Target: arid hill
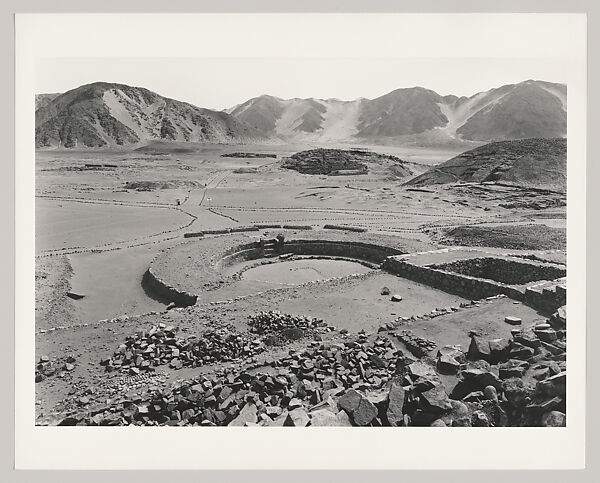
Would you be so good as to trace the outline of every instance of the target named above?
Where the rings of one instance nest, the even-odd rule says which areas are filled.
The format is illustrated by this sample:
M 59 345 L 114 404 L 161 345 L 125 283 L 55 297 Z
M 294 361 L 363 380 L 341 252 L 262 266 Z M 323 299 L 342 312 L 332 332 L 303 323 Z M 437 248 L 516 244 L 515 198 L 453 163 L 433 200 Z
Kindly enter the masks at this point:
M 566 190 L 566 166 L 567 144 L 566 139 L 545 139 L 535 138 L 520 140 L 495 142 L 487 144 L 461 154 L 437 166 L 407 182 L 408 185 L 419 186 L 460 182 L 500 182 L 523 186 L 563 191 Z

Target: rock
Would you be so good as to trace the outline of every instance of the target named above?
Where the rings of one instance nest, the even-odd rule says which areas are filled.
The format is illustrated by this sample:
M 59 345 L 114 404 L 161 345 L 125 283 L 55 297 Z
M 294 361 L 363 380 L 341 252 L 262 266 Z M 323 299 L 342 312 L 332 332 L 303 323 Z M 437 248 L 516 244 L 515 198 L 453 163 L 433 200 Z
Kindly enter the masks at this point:
M 310 413 L 311 419 L 311 426 L 337 426 L 336 413 L 328 409 L 321 409 Z
M 522 321 L 520 318 L 512 316 L 508 316 L 503 320 L 507 323 L 511 325 L 521 325 Z
M 447 411 L 453 408 L 452 407 L 449 398 L 443 386 L 439 385 L 422 393 L 420 399 L 423 404 L 423 410 L 438 413 Z
M 288 410 L 292 410 L 301 407 L 303 405 L 301 400 L 297 398 L 292 398 L 288 404 Z
M 378 413 L 377 409 L 374 404 L 365 397 L 362 397 L 360 401 L 359 405 L 353 413 L 353 419 L 355 423 L 359 426 L 365 426 L 369 424 L 376 418 Z
M 467 357 L 473 360 L 481 359 L 489 361 L 491 353 L 490 346 L 488 341 L 476 335 L 471 337 L 471 342 L 468 350 Z
M 258 419 L 257 412 L 257 408 L 254 403 L 248 402 L 242 409 L 236 418 L 231 421 L 228 426 L 243 426 L 247 423 L 257 423 Z
M 485 370 L 481 369 L 467 369 L 461 373 L 463 377 L 466 381 L 473 381 L 476 387 L 482 390 L 484 387 L 491 385 L 498 389 L 502 388 L 502 382 L 495 374 L 490 371 Z
M 566 370 L 537 383 L 536 389 L 536 393 L 541 393 L 551 397 L 554 396 L 564 396 L 566 393 Z
M 526 346 L 519 343 L 515 342 L 511 348 L 509 355 L 510 358 L 513 359 L 527 360 L 531 358 L 535 354 L 535 350 L 531 347 Z
M 498 395 L 497 391 L 495 387 L 491 385 L 489 385 L 484 388 L 483 392 L 486 399 L 497 403 L 498 401 Z
M 510 378 L 502 382 L 502 390 L 504 395 L 510 404 L 515 408 L 521 408 L 529 401 L 533 393 L 533 389 L 525 385 L 522 379 L 518 378 Z
M 389 288 L 387 287 L 383 287 L 381 290 L 381 295 L 389 295 L 391 293 Z
M 345 410 L 348 414 L 352 415 L 353 413 L 358 407 L 363 396 L 354 389 L 350 389 L 342 396 L 338 400 L 338 404 L 341 409 Z
M 310 417 L 304 409 L 299 407 L 290 411 L 289 412 L 284 422 L 283 426 L 306 427 L 310 421 Z
M 402 301 L 402 296 L 401 296 L 398 294 L 394 294 L 393 296 L 392 294 L 391 301 L 394 302 L 398 302 Z
M 522 333 L 513 335 L 513 340 L 514 342 L 534 349 L 540 346 L 541 344 L 540 340 L 531 333 L 527 333 L 521 332 Z
M 388 405 L 386 413 L 387 420 L 391 426 L 401 426 L 403 423 L 403 409 L 405 398 L 405 391 L 398 381 L 392 381 L 388 395 Z
M 322 409 L 310 413 L 311 417 L 311 426 L 322 426 L 345 427 L 352 426 L 351 421 L 346 412 L 342 410 L 336 413 L 328 409 Z
M 489 358 L 489 362 L 496 363 L 504 361 L 508 358 L 510 350 L 511 344 L 511 340 L 502 338 L 500 339 L 495 339 L 488 341 L 490 352 Z
M 436 376 L 435 371 L 430 365 L 420 361 L 415 361 L 417 362 L 411 363 L 408 367 L 409 373 L 417 377 L 427 378 Z
M 546 427 L 566 427 L 566 416 L 563 412 L 557 411 L 551 411 L 544 414 L 541 419 L 541 426 Z
M 76 368 L 75 367 L 74 365 L 70 363 L 66 363 L 64 366 L 64 369 L 68 371 L 72 371 Z
M 450 356 L 446 355 L 443 355 L 438 358 L 437 363 L 438 370 L 443 374 L 456 374 L 460 368 L 460 364 L 457 360 Z
M 523 377 L 529 365 L 527 362 L 519 360 L 513 359 L 509 359 L 508 361 L 498 366 L 499 370 L 499 375 L 501 379 L 508 379 L 514 377 Z
M 557 334 L 555 330 L 550 328 L 544 329 L 539 329 L 539 326 L 534 329 L 534 333 L 541 341 L 549 343 L 553 342 L 557 340 Z

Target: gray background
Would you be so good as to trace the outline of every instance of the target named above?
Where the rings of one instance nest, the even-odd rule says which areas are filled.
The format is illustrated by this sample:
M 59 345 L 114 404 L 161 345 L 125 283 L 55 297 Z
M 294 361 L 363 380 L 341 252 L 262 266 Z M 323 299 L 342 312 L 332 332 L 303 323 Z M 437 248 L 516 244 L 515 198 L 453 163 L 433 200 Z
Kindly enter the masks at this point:
M 598 172 L 599 146 L 597 133 L 600 129 L 595 88 L 599 79 L 599 65 L 595 47 L 600 46 L 597 24 L 600 17 L 600 2 L 592 0 L 507 0 L 493 2 L 486 0 L 422 0 L 418 2 L 399 0 L 337 0 L 312 0 L 294 1 L 272 0 L 253 1 L 163 0 L 106 0 L 102 2 L 85 0 L 3 0 L 0 6 L 1 14 L 0 28 L 2 65 L 0 79 L 5 101 L 0 117 L 0 144 L 3 154 L 0 164 L 0 223 L 5 229 L 0 232 L 0 248 L 6 255 L 1 272 L 2 334 L 0 338 L 0 363 L 4 390 L 0 398 L 1 432 L 1 452 L 0 481 L 38 482 L 107 482 L 171 482 L 186 481 L 227 482 L 240 480 L 248 483 L 326 481 L 362 482 L 371 481 L 401 481 L 405 480 L 457 482 L 551 482 L 600 481 L 598 458 L 599 453 L 597 426 L 598 387 L 594 375 L 596 361 L 593 350 L 599 332 L 593 318 L 588 317 L 587 338 L 588 360 L 586 456 L 587 469 L 582 471 L 402 471 L 395 472 L 331 471 L 327 472 L 305 471 L 240 471 L 236 472 L 216 471 L 14 471 L 14 257 L 14 13 L 37 12 L 102 12 L 107 13 L 130 12 L 421 12 L 582 12 L 588 13 L 588 156 L 587 177 L 588 195 L 587 231 L 587 260 L 588 272 L 587 297 L 590 301 L 599 292 L 598 279 L 592 275 L 599 259 L 594 249 L 598 240 L 597 216 L 594 209 L 599 199 L 595 184 Z M 506 448 L 506 464 L 510 467 L 510 448 Z M 588 314 L 593 313 L 588 303 Z M 100 452 L 111 448 L 98 448 Z

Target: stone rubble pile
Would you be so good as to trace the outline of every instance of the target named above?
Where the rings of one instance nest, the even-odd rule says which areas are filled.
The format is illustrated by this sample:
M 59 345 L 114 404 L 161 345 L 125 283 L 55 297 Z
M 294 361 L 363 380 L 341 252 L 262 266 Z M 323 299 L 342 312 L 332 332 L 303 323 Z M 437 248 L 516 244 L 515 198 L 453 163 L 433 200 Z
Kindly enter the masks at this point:
M 131 376 L 165 363 L 174 368 L 205 365 L 237 359 L 244 360 L 244 366 L 219 367 L 212 373 L 173 383 L 169 387 L 154 384 L 150 387 L 135 376 L 133 386 L 125 381 L 107 398 L 104 391 L 87 391 L 73 396 L 71 405 L 61 413 L 61 425 L 276 426 L 424 426 L 442 427 L 481 426 L 566 426 L 566 331 L 545 323 L 526 328 L 521 325 L 512 329 L 510 338 L 486 339 L 476 332 L 470 333 L 471 341 L 466 353 L 457 346 L 443 346 L 433 357 L 434 343 L 406 331 L 394 334 L 409 347 L 411 354 L 399 350 L 390 339 L 380 333 L 371 336 L 362 331 L 350 337 L 347 330 L 340 331 L 340 337 L 324 342 L 316 338 L 301 349 L 289 349 L 286 355 L 259 361 L 252 356 L 265 350 L 265 340 L 289 330 L 315 335 L 330 328 L 321 320 L 271 311 L 250 316 L 250 327 L 258 339 L 248 338 L 223 329 L 206 332 L 199 337 L 178 338 L 176 328 L 162 324 L 128 338 L 104 364 Z
M 118 347 L 113 356 L 100 362 L 108 372 L 118 370 L 134 375 L 144 371 L 152 371 L 158 366 L 167 364 L 174 369 L 179 369 L 183 367 L 193 367 L 251 357 L 264 351 L 266 346 L 258 339 L 251 340 L 239 334 L 233 333 L 225 329 L 208 330 L 199 336 L 177 337 L 177 328 L 160 323 L 147 331 L 139 331 L 133 336 L 127 337 L 126 341 Z
M 290 340 L 294 340 L 315 335 L 322 331 L 324 332 L 336 330 L 334 327 L 328 327 L 326 323 L 322 320 L 301 315 L 297 315 L 285 314 L 278 311 L 262 311 L 254 315 L 249 316 L 248 321 L 251 332 L 264 337 L 268 345 L 275 345 L 282 344 Z
M 514 329 L 512 339 L 498 339 L 488 340 L 473 334 L 466 357 L 468 361 L 464 364 L 459 364 L 457 369 L 459 380 L 450 394 L 453 399 L 479 404 L 492 402 L 495 406 L 497 420 L 495 425 L 526 426 L 564 426 L 566 405 L 566 349 L 565 332 L 556 331 L 545 324 L 539 324 L 532 328 L 524 330 Z
M 76 365 L 75 366 L 76 361 L 73 356 L 68 356 L 65 358 L 60 358 L 51 360 L 46 356 L 41 356 L 36 366 L 35 375 L 35 382 L 37 383 L 54 376 L 62 378 L 68 377 L 75 369 Z

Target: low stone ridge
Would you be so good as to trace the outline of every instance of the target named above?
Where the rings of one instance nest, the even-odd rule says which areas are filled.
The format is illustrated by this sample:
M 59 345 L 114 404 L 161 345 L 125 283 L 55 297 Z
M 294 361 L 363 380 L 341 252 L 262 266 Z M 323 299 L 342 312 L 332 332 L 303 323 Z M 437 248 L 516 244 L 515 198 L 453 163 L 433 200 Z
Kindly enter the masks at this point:
M 261 153 L 247 152 L 235 152 L 233 153 L 227 153 L 221 154 L 221 157 L 242 158 L 277 158 L 276 154 Z

